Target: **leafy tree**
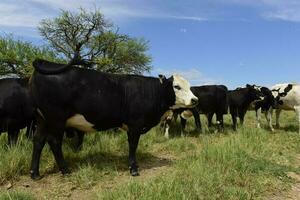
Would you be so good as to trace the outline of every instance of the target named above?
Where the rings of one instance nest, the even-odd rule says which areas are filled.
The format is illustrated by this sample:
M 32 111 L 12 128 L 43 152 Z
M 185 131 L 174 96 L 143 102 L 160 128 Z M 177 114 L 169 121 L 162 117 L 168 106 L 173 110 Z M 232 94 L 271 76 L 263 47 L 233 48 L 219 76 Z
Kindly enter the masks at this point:
M 148 49 L 148 42 L 142 39 L 131 38 L 126 35 L 118 33 L 118 29 L 114 28 L 112 24 L 106 20 L 102 14 L 97 9 L 93 12 L 88 12 L 81 8 L 78 13 L 66 11 L 64 11 L 57 17 L 53 19 L 43 19 L 38 28 L 44 39 L 48 41 L 51 47 L 57 52 L 74 64 L 79 64 L 86 68 L 93 68 L 102 71 L 114 73 L 131 73 L 140 74 L 151 69 L 151 57 L 145 53 Z
M 32 65 L 32 61 L 36 58 L 43 58 L 48 60 L 57 61 L 62 61 L 55 52 L 46 47 L 42 47 L 34 46 L 31 42 L 26 42 L 16 39 L 11 35 L 7 35 L 9 36 L 4 36 L 0 37 L 0 75 L 15 74 L 21 77 L 28 76 L 32 73 L 33 70 Z

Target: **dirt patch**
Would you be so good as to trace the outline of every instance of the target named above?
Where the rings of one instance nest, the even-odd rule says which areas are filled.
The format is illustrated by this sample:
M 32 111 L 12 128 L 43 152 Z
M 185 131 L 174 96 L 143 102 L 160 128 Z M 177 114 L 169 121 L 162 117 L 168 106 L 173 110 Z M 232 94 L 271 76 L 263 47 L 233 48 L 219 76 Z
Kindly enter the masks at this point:
M 98 194 L 104 191 L 112 191 L 120 185 L 125 184 L 131 180 L 140 181 L 146 181 L 153 178 L 157 177 L 162 174 L 167 172 L 172 169 L 171 163 L 177 159 L 169 155 L 161 155 L 156 159 L 153 164 L 153 160 L 147 161 L 140 164 L 140 169 L 141 176 L 135 177 L 131 177 L 128 171 L 121 172 L 117 175 L 112 178 L 108 175 L 94 185 L 89 188 L 82 188 L 78 185 L 71 181 L 66 177 L 62 176 L 59 172 L 52 174 L 45 175 L 41 180 L 37 181 L 32 181 L 29 176 L 21 176 L 18 181 L 8 183 L 0 187 L 0 192 L 12 191 L 23 192 L 32 194 L 35 198 L 40 199 L 81 199 L 96 199 Z
M 288 172 L 287 174 L 290 178 L 294 179 L 296 183 L 295 183 L 289 191 L 281 193 L 275 193 L 266 198 L 266 199 L 271 200 L 300 200 L 300 175 L 294 172 Z M 296 158 L 296 163 L 294 163 L 298 166 L 300 166 L 300 156 L 299 154 Z

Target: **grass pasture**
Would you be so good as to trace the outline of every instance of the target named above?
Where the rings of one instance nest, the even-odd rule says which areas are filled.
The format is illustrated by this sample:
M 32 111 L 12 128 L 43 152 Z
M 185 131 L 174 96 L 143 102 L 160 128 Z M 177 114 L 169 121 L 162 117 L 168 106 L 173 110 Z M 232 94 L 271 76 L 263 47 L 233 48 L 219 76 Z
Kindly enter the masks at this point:
M 205 200 L 214 199 L 270 199 L 289 191 L 296 182 L 288 173 L 300 173 L 300 137 L 298 133 L 298 127 L 296 116 L 293 112 L 283 112 L 281 116 L 281 128 L 274 133 L 269 132 L 265 120 L 262 120 L 263 128 L 259 130 L 255 128 L 255 118 L 254 112 L 247 112 L 244 128 L 239 126 L 238 132 L 233 132 L 231 128 L 231 120 L 229 116 L 225 117 L 226 128 L 225 133 L 219 134 L 207 130 L 205 117 L 201 116 L 203 127 L 205 133 L 201 134 L 192 131 L 194 125 L 193 120 L 189 120 L 187 130 L 191 132 L 185 137 L 173 135 L 170 140 L 165 139 L 157 126 L 141 138 L 137 155 L 140 167 L 140 177 L 130 177 L 127 162 L 127 137 L 125 132 L 114 133 L 109 131 L 101 133 L 86 135 L 82 151 L 75 153 L 71 150 L 72 140 L 66 139 L 64 143 L 64 154 L 72 172 L 70 175 L 64 177 L 59 173 L 50 150 L 47 145 L 43 152 L 41 162 L 41 173 L 45 177 L 39 181 L 31 181 L 29 177 L 29 168 L 31 157 L 32 144 L 22 135 L 17 146 L 11 149 L 6 147 L 7 137 L 5 133 L 0 136 L 0 199 L 111 199 L 201 199 Z M 180 126 L 176 125 L 169 131 L 174 133 L 178 132 Z

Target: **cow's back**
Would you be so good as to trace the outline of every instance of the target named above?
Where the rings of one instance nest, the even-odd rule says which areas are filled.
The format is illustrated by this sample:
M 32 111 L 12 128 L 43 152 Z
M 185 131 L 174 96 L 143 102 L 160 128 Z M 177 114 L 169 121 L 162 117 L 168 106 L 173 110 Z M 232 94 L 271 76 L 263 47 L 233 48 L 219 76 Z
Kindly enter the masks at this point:
M 158 113 L 157 109 L 160 109 L 160 103 L 165 97 L 160 94 L 161 85 L 157 78 L 146 77 L 131 75 L 119 75 L 103 73 L 76 67 L 71 67 L 63 73 L 49 75 L 45 75 L 35 71 L 31 83 L 31 88 L 36 104 L 47 119 L 54 120 L 59 116 L 63 121 L 77 114 L 85 116 L 90 123 L 94 124 L 96 129 L 103 130 L 113 127 L 121 127 L 123 122 L 129 125 L 139 123 L 143 129 L 147 120 L 148 126 L 153 126 L 153 124 L 158 122 L 163 113 Z
M 199 98 L 199 102 L 197 106 L 197 109 L 202 113 L 207 113 L 214 112 L 212 113 L 218 112 L 227 113 L 227 87 L 222 85 L 204 85 L 206 86 L 192 87 L 191 88 L 192 92 Z

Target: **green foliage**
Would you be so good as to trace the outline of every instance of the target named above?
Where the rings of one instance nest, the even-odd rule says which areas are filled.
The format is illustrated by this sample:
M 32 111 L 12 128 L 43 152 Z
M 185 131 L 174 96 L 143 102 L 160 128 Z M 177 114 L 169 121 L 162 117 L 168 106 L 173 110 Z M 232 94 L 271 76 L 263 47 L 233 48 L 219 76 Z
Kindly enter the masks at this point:
M 88 52 L 94 50 L 89 48 L 92 46 L 91 42 L 91 38 L 95 37 L 102 34 L 106 28 L 111 27 L 105 19 L 103 15 L 98 11 L 92 12 L 88 12 L 81 8 L 79 13 L 75 13 L 68 11 L 62 10 L 60 16 L 53 19 L 46 19 L 42 20 L 38 28 L 41 34 L 57 52 L 63 53 L 68 59 L 72 59 L 76 53 Z
M 87 68 L 93 68 L 102 71 L 114 73 L 129 73 L 140 74 L 151 69 L 150 63 L 152 59 L 146 53 L 148 49 L 148 43 L 143 39 L 132 38 L 127 35 L 118 33 L 118 29 L 114 28 L 114 26 L 106 20 L 100 11 L 88 12 L 84 9 L 80 9 L 79 12 L 62 11 L 60 15 L 53 19 L 45 19 L 40 23 L 39 30 L 44 39 L 49 42 L 50 46 L 57 52 L 63 55 L 67 60 L 71 60 L 75 64 L 79 64 Z
M 117 34 L 112 32 L 108 32 L 95 39 L 100 41 L 95 42 L 95 44 L 99 45 L 102 43 L 103 47 L 103 52 L 94 58 L 94 62 L 97 70 L 112 73 L 141 74 L 144 72 L 148 72 L 151 68 L 149 64 L 151 63 L 151 58 L 144 52 L 148 52 L 148 42 L 143 39 L 125 37 L 121 37 Z M 102 41 L 106 41 L 108 42 L 100 42 Z
M 0 37 L 0 75 L 12 74 L 16 74 L 21 77 L 29 76 L 32 73 L 33 69 L 32 65 L 32 61 L 37 58 L 43 58 L 52 61 L 56 61 L 60 60 L 55 52 L 46 47 L 41 47 L 35 46 L 29 42 L 25 42 L 15 38 L 10 35 L 8 36 L 4 36 Z

